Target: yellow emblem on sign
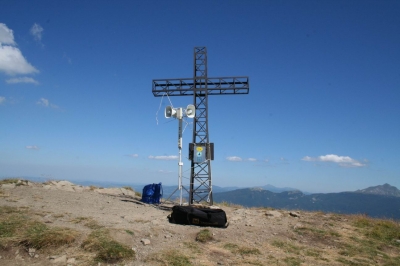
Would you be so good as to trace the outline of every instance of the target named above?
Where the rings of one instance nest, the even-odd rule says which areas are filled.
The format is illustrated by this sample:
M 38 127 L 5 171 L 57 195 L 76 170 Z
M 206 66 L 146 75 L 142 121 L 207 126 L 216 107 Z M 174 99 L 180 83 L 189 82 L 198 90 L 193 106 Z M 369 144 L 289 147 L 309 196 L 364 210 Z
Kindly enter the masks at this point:
M 196 150 L 198 151 L 202 151 L 203 149 L 203 147 L 197 147 Z

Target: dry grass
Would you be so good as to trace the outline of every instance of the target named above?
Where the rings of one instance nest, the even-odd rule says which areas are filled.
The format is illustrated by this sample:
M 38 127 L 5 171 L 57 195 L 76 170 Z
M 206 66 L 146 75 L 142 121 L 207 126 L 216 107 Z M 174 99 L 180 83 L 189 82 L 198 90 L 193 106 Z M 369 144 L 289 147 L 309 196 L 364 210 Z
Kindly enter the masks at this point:
M 132 187 L 128 186 L 124 186 L 121 188 L 123 188 L 130 191 L 134 191 Z
M 260 255 L 261 253 L 259 249 L 255 248 L 246 247 L 237 245 L 232 243 L 227 243 L 222 247 L 230 251 L 234 254 L 245 255 Z
M 133 259 L 135 256 L 135 252 L 128 247 L 112 239 L 109 234 L 109 230 L 105 229 L 100 229 L 92 232 L 82 244 L 82 248 L 85 250 L 96 253 L 95 260 L 100 262 L 113 263 L 119 262 L 126 259 Z
M 165 251 L 155 254 L 149 257 L 145 262 L 158 262 L 160 266 L 161 265 L 166 266 L 189 266 L 193 265 L 191 262 L 189 257 L 185 255 L 180 251 L 176 250 L 165 250 Z
M 214 204 L 214 205 L 222 207 L 226 207 L 241 208 L 245 208 L 241 205 L 232 203 L 225 201 L 221 201 L 223 202 L 215 203 Z
M 209 229 L 205 229 L 201 230 L 198 234 L 197 232 L 196 238 L 196 241 L 203 243 L 205 243 L 213 240 L 214 239 L 212 234 Z
M 8 246 L 14 246 L 23 245 L 27 247 L 32 247 L 38 249 L 50 247 L 60 247 L 60 246 L 73 243 L 79 234 L 75 231 L 67 228 L 53 227 L 49 227 L 43 223 L 35 220 L 27 214 L 26 209 L 22 210 L 13 207 L 1 206 L 0 209 L 0 247 L 5 248 Z

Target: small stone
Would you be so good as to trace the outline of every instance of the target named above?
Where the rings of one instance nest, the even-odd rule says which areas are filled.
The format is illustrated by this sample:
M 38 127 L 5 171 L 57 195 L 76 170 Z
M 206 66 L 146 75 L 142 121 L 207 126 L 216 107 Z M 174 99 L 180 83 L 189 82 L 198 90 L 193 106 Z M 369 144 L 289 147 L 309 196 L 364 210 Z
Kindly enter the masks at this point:
M 39 256 L 40 255 L 36 254 L 35 253 L 34 258 L 39 258 Z
M 143 244 L 144 245 L 150 245 L 150 243 L 151 243 L 149 239 L 141 239 L 141 241 Z
M 400 239 L 397 239 L 396 242 L 399 243 L 400 243 Z
M 67 259 L 67 256 L 65 255 L 63 255 L 57 258 L 52 261 L 54 263 L 66 263 Z
M 28 251 L 30 253 L 34 253 L 37 251 L 33 248 L 29 248 Z
M 303 228 L 303 225 L 300 223 L 296 223 L 293 228 L 295 229 L 302 228 Z
M 67 264 L 75 264 L 76 260 L 75 258 L 70 258 L 67 260 Z
M 265 215 L 268 217 L 280 217 L 283 215 L 278 211 L 274 210 L 271 210 L 267 211 Z
M 296 218 L 300 218 L 300 213 L 298 212 L 290 212 L 289 215 Z

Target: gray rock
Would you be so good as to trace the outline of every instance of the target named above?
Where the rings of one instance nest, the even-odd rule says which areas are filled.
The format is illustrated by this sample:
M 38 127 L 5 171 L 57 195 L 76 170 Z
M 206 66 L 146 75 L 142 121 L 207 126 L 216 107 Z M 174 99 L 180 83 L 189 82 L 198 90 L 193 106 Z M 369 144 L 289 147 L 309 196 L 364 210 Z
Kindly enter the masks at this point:
M 150 243 L 151 243 L 149 239 L 141 239 L 141 241 L 143 244 L 144 245 L 150 245 Z
M 298 212 L 289 212 L 289 215 L 296 218 L 300 218 L 300 213 Z
M 275 217 L 275 218 L 283 216 L 281 215 L 283 214 L 278 211 L 274 210 L 271 210 L 266 212 L 266 216 L 271 217 Z
M 30 257 L 34 257 L 36 252 L 37 251 L 33 248 L 29 248 L 28 251 L 28 253 Z

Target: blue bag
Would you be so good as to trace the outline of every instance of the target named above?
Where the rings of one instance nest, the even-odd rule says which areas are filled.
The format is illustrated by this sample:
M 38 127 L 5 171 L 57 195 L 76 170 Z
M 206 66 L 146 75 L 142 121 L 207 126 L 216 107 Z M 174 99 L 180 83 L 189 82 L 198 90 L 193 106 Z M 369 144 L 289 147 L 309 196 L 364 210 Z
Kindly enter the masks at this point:
M 160 200 L 162 197 L 163 196 L 162 183 L 157 184 L 153 183 L 153 184 L 146 185 L 143 189 L 141 201 L 145 203 L 154 204 L 160 204 Z

